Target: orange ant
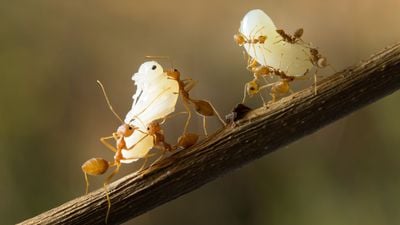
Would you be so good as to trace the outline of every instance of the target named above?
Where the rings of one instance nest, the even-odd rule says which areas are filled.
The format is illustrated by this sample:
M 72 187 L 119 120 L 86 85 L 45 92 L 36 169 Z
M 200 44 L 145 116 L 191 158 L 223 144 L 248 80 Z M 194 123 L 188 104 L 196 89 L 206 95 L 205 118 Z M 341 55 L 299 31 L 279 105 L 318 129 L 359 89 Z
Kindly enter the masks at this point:
M 145 166 L 149 157 L 153 156 L 155 154 L 148 154 L 144 157 L 125 158 L 122 153 L 122 150 L 128 150 L 132 149 L 140 142 L 149 135 L 154 136 L 154 146 L 160 147 L 162 143 L 162 145 L 166 150 L 170 150 L 171 148 L 169 144 L 165 143 L 163 134 L 160 127 L 158 123 L 154 122 L 150 123 L 147 129 L 148 133 L 142 131 L 136 127 L 123 122 L 121 118 L 114 110 L 110 102 L 103 86 L 100 81 L 97 81 L 102 90 L 108 105 L 110 109 L 117 118 L 121 121 L 122 125 L 119 126 L 116 132 L 113 132 L 111 136 L 105 137 L 101 137 L 100 140 L 106 147 L 115 153 L 114 157 L 114 161 L 109 162 L 101 158 L 92 158 L 85 162 L 82 166 L 82 170 L 84 174 L 86 183 L 86 194 L 88 193 L 89 183 L 87 175 L 91 175 L 95 176 L 103 174 L 111 167 L 116 167 L 114 171 L 107 177 L 103 185 L 105 190 L 108 204 L 108 208 L 105 221 L 107 223 L 110 210 L 111 206 L 111 202 L 108 191 L 107 187 L 109 183 L 113 176 L 117 174 L 121 165 L 122 161 L 129 160 L 146 159 L 142 166 L 138 171 L 142 171 Z M 129 137 L 136 131 L 140 132 L 146 135 L 139 140 L 135 144 L 128 148 L 125 141 L 125 138 Z M 106 141 L 108 139 L 114 139 L 116 142 L 116 147 L 113 146 Z
M 287 73 L 280 69 L 278 69 L 268 66 L 263 66 L 258 63 L 254 60 L 248 65 L 249 70 L 251 70 L 254 76 L 254 79 L 245 85 L 245 90 L 244 97 L 242 103 L 245 99 L 246 93 L 251 96 L 260 92 L 263 88 L 271 87 L 270 94 L 272 98 L 271 102 L 275 102 L 278 95 L 286 94 L 290 92 L 290 93 L 294 92 L 290 89 L 289 83 L 304 76 L 308 73 L 308 69 L 304 74 L 300 76 L 293 76 L 287 75 Z M 281 80 L 270 84 L 264 85 L 260 87 L 257 82 L 260 77 L 264 77 L 268 75 L 273 76 L 273 75 L 278 76 Z M 265 102 L 263 98 L 262 99 L 265 105 Z M 260 94 L 261 98 L 263 96 Z
M 241 47 L 248 43 L 250 49 L 251 46 L 255 56 L 257 53 L 256 48 L 256 44 L 261 44 L 257 46 L 257 47 L 261 47 L 261 45 L 263 49 L 269 52 L 272 52 L 264 46 L 268 38 L 267 35 L 257 35 L 259 36 L 255 35 L 260 32 L 264 29 L 264 26 L 263 25 L 260 29 L 256 30 L 257 26 L 255 26 L 250 33 L 248 37 L 239 30 L 239 33 L 235 34 L 233 37 L 237 45 Z M 245 53 L 244 53 L 245 55 L 247 54 Z M 254 32 L 254 36 L 253 34 Z
M 317 49 L 315 48 L 308 47 L 310 51 L 309 52 L 309 60 L 316 68 L 316 70 L 314 74 L 314 93 L 316 96 L 317 92 L 317 86 L 316 88 L 317 81 L 317 77 L 318 69 L 322 69 L 327 67 L 328 65 L 335 73 L 336 71 L 332 65 L 328 64 L 327 58 L 321 55 Z
M 183 147 L 185 148 L 192 145 L 196 143 L 197 139 L 195 134 L 186 133 L 192 116 L 192 113 L 190 109 L 190 105 L 193 104 L 195 110 L 199 115 L 203 117 L 203 125 L 204 135 L 208 136 L 206 125 L 206 117 L 217 116 L 221 123 L 225 126 L 226 124 L 219 114 L 210 102 L 206 100 L 200 100 L 194 99 L 190 97 L 189 93 L 195 85 L 197 83 L 190 78 L 185 79 L 181 79 L 181 73 L 176 69 L 172 69 L 173 65 L 172 68 L 165 71 L 165 72 L 169 79 L 175 80 L 178 84 L 179 88 L 179 93 L 182 99 L 185 109 L 188 114 L 188 116 L 184 126 L 183 135 L 179 137 L 177 146 Z M 146 58 L 156 58 L 169 59 L 169 56 L 146 56 Z
M 182 98 L 184 106 L 188 114 L 188 117 L 185 124 L 183 133 L 184 135 L 180 138 L 184 138 L 185 134 L 187 133 L 187 129 L 191 118 L 191 111 L 189 107 L 190 104 L 193 104 L 195 110 L 199 115 L 203 117 L 203 125 L 204 135 L 208 136 L 206 125 L 206 117 L 213 116 L 217 116 L 221 123 L 225 126 L 226 124 L 219 114 L 210 102 L 206 100 L 199 100 L 191 98 L 189 95 L 190 90 L 194 87 L 195 83 L 192 79 L 180 79 L 180 72 L 176 69 L 171 69 L 166 71 L 167 76 L 171 79 L 175 80 L 179 86 L 179 93 Z
M 239 32 L 239 33 L 234 35 L 234 40 L 239 46 L 243 46 L 245 44 L 264 44 L 267 39 L 267 36 L 265 35 L 260 35 L 257 37 L 252 37 L 248 38 L 243 34 Z

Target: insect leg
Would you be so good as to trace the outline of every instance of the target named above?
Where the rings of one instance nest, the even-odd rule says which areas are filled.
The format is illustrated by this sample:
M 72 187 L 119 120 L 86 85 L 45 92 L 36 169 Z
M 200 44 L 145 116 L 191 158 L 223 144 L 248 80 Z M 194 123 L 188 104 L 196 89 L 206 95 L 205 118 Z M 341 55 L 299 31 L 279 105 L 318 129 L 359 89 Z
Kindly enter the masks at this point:
M 116 168 L 106 179 L 103 186 L 105 191 L 108 204 L 107 215 L 106 213 L 105 223 L 107 224 L 110 211 L 111 207 L 111 202 L 109 194 L 108 186 L 109 182 L 113 176 L 119 172 L 120 165 L 121 165 L 120 163 L 116 163 Z
M 106 141 L 106 140 L 114 138 L 115 139 L 114 133 L 113 136 L 103 137 L 100 138 L 101 143 L 107 147 L 109 149 L 114 152 L 117 152 L 117 149 Z

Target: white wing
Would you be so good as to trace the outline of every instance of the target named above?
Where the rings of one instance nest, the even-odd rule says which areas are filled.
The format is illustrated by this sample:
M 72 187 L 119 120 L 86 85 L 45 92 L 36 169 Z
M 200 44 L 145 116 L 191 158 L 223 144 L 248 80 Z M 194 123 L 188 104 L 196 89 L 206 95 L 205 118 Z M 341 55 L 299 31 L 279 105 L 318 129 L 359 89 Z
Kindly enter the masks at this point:
M 267 39 L 264 44 L 245 44 L 244 47 L 250 56 L 256 59 L 261 64 L 265 66 L 270 66 L 277 69 L 280 69 L 289 75 L 294 76 L 301 76 L 313 67 L 309 59 L 309 49 L 303 46 L 296 44 L 291 44 L 280 41 L 282 39 L 276 31 L 276 27 L 270 17 L 261 10 L 260 9 L 256 9 L 250 11 L 246 14 L 241 22 L 241 25 L 239 31 L 249 39 L 262 35 L 266 35 Z
M 166 73 L 162 72 L 162 67 L 157 63 L 153 61 L 143 63 L 138 72 L 132 78 L 137 86 L 137 90 L 133 97 L 134 101 L 131 109 L 126 116 L 125 123 L 128 123 L 138 128 L 143 132 L 147 132 L 147 125 L 152 121 L 163 118 L 175 111 L 175 107 L 179 94 L 179 86 L 176 81 L 168 78 Z M 128 163 L 138 160 L 134 158 L 144 158 L 153 146 L 153 137 L 149 136 L 145 137 L 143 133 L 136 131 L 131 137 L 125 138 L 126 144 L 128 148 L 135 145 L 131 150 L 122 150 L 122 155 L 126 158 L 133 158 L 135 159 L 120 161 L 124 163 Z M 157 71 L 153 71 L 149 69 L 154 66 L 157 66 Z

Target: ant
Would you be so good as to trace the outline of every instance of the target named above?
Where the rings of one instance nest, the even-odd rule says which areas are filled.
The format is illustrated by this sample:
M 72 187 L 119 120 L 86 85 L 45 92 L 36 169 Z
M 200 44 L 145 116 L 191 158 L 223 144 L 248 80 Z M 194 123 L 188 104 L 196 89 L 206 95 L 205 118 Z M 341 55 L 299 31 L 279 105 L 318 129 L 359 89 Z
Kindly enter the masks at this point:
M 304 32 L 303 28 L 300 28 L 296 30 L 293 35 L 288 34 L 282 29 L 277 29 L 276 31 L 282 38 L 282 40 L 280 40 L 277 42 L 276 43 L 283 41 L 288 43 L 295 44 L 301 42 L 303 42 L 301 38 Z
M 191 111 L 189 105 L 193 104 L 195 110 L 199 115 L 203 117 L 203 128 L 205 136 L 208 136 L 206 125 L 206 117 L 217 116 L 221 123 L 225 126 L 226 124 L 219 114 L 210 102 L 206 100 L 199 100 L 191 98 L 189 94 L 190 90 L 194 87 L 196 83 L 191 78 L 185 79 L 180 79 L 180 72 L 176 69 L 171 69 L 166 71 L 168 78 L 174 80 L 178 83 L 179 87 L 179 93 L 182 98 L 184 106 L 188 114 L 188 117 L 185 124 L 183 133 L 184 135 L 180 138 L 184 138 L 185 134 L 187 133 L 187 129 L 191 118 Z
M 308 59 L 316 68 L 316 70 L 314 74 L 314 93 L 316 96 L 317 92 L 317 86 L 316 88 L 317 80 L 317 74 L 319 69 L 322 69 L 327 67 L 328 66 L 334 71 L 332 72 L 336 72 L 332 65 L 328 64 L 327 58 L 321 55 L 317 49 L 316 48 L 308 47 L 309 49 L 309 59 Z
M 210 102 L 206 100 L 202 100 L 194 99 L 190 97 L 189 93 L 197 83 L 190 78 L 185 79 L 181 79 L 181 75 L 179 71 L 171 66 L 171 69 L 166 70 L 165 72 L 168 78 L 173 80 L 177 82 L 179 89 L 179 93 L 175 93 L 180 95 L 182 99 L 183 104 L 188 115 L 187 119 L 184 126 L 183 134 L 178 140 L 178 144 L 174 147 L 182 147 L 186 148 L 196 143 L 197 139 L 196 134 L 186 133 L 192 116 L 192 113 L 190 109 L 190 104 L 194 105 L 194 109 L 196 113 L 203 117 L 203 128 L 205 136 L 208 136 L 206 125 L 206 117 L 217 116 L 221 123 L 226 126 L 225 122 Z M 155 58 L 170 59 L 168 56 L 146 56 L 146 58 Z
M 249 49 L 251 48 L 255 55 L 257 55 L 257 52 L 255 48 L 256 46 L 256 44 L 261 44 L 257 46 L 257 47 L 261 47 L 262 44 L 262 48 L 265 50 L 269 52 L 272 52 L 264 46 L 268 38 L 267 35 L 258 35 L 257 37 L 257 33 L 263 31 L 264 27 L 263 25 L 260 29 L 256 30 L 254 30 L 258 27 L 256 25 L 249 34 L 249 37 L 248 37 L 239 30 L 239 32 L 240 33 L 234 34 L 233 38 L 237 45 L 241 47 L 248 43 L 249 47 L 248 51 L 250 51 Z M 254 36 L 253 34 L 254 32 Z
M 108 208 L 105 220 L 107 224 L 109 213 L 110 213 L 111 203 L 108 190 L 108 185 L 113 176 L 117 174 L 122 163 L 126 163 L 141 159 L 146 159 L 142 166 L 138 171 L 142 171 L 146 164 L 148 158 L 155 154 L 148 154 L 148 153 L 141 157 L 130 157 L 128 158 L 123 156 L 123 150 L 128 150 L 132 149 L 149 135 L 153 136 L 153 142 L 154 146 L 163 146 L 167 151 L 171 149 L 170 145 L 166 143 L 160 127 L 158 123 L 154 122 L 149 124 L 147 128 L 147 133 L 140 130 L 139 128 L 123 122 L 121 118 L 114 110 L 110 102 L 103 86 L 100 81 L 96 81 L 102 90 L 108 105 L 110 109 L 122 124 L 118 127 L 116 132 L 113 132 L 111 136 L 105 137 L 101 137 L 100 140 L 106 147 L 115 153 L 113 162 L 109 162 L 101 158 L 91 158 L 82 165 L 82 170 L 84 174 L 86 183 L 86 194 L 88 193 L 89 183 L 87 174 L 95 176 L 103 174 L 111 167 L 116 167 L 114 171 L 107 177 L 103 185 L 105 190 L 108 204 Z M 128 148 L 125 141 L 125 138 L 129 137 L 136 131 L 137 131 L 145 135 L 141 138 L 133 145 Z M 108 139 L 114 139 L 116 142 L 116 147 L 113 146 L 106 141 Z
M 254 59 L 248 66 L 249 70 L 253 72 L 254 78 L 251 82 L 246 83 L 244 97 L 242 102 L 244 102 L 246 96 L 246 92 L 250 97 L 260 92 L 263 88 L 271 87 L 270 94 L 272 98 L 271 102 L 275 102 L 278 94 L 279 95 L 285 94 L 294 92 L 290 88 L 289 83 L 304 76 L 308 73 L 308 69 L 304 74 L 300 76 L 293 76 L 287 75 L 287 73 L 280 69 L 277 69 L 270 66 L 263 66 L 258 63 Z M 261 77 L 265 77 L 269 75 L 272 76 L 274 75 L 280 78 L 281 80 L 270 84 L 264 85 L 260 87 L 256 81 Z M 264 103 L 265 105 L 265 102 L 261 94 L 260 94 Z

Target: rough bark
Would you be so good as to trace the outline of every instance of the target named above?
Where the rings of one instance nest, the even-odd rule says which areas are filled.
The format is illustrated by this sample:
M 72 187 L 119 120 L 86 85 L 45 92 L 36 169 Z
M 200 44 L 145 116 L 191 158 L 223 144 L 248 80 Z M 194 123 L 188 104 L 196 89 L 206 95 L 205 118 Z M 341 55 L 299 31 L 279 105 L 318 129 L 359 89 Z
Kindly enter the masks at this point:
M 110 185 L 110 194 L 112 205 L 108 224 L 119 224 L 137 216 L 162 204 L 172 200 L 201 186 L 228 172 L 238 168 L 273 151 L 317 130 L 330 123 L 397 90 L 400 86 L 400 44 L 396 44 L 383 50 L 369 59 L 325 79 L 318 83 L 318 94 L 314 96 L 314 89 L 311 87 L 282 99 L 265 107 L 250 111 L 247 115 L 235 124 L 231 124 L 205 140 L 191 148 L 180 151 L 141 174 L 132 174 L 118 180 Z M 108 206 L 103 188 L 89 194 L 70 201 L 64 204 L 23 222 L 20 224 L 103 224 Z

